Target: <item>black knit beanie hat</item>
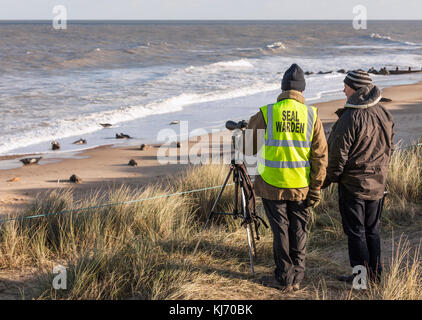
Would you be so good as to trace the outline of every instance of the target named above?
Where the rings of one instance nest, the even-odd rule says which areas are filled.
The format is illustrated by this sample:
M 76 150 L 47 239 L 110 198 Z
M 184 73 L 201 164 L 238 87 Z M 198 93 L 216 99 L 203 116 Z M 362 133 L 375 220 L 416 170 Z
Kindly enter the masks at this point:
M 362 70 L 353 70 L 355 71 L 350 71 L 348 72 L 344 81 L 348 86 L 355 90 L 357 90 L 368 85 L 372 83 L 372 79 L 370 77 L 368 73 Z
M 292 64 L 289 69 L 285 72 L 281 83 L 281 88 L 283 91 L 290 90 L 294 90 L 302 92 L 305 90 L 305 86 L 306 86 L 304 74 L 303 70 L 296 64 Z

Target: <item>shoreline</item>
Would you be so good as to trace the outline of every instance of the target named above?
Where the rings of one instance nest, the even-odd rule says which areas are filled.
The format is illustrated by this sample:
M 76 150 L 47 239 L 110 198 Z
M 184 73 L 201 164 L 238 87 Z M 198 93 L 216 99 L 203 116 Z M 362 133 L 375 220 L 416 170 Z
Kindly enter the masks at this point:
M 71 156 L 64 158 L 59 156 L 62 156 L 60 155 L 72 154 L 76 156 L 84 152 L 100 148 L 108 147 L 112 147 L 116 145 L 114 144 L 109 144 L 105 145 L 93 146 L 85 149 L 79 150 L 73 150 L 63 151 L 56 153 L 55 152 L 51 150 L 44 152 L 25 153 L 17 154 L 13 154 L 1 156 L 0 154 L 0 161 L 8 160 L 12 160 L 22 158 L 40 156 L 45 156 L 45 159 L 49 159 L 53 160 L 60 159 L 70 159 L 74 158 Z M 2 170 L 1 167 L 0 170 Z
M 89 150 L 93 150 L 98 148 L 109 147 L 113 148 L 126 147 L 135 145 L 134 143 L 130 144 L 131 138 L 126 140 L 122 140 L 118 142 L 96 145 L 80 149 L 61 150 L 55 151 L 49 149 L 45 151 L 17 153 L 13 153 L 4 155 L 0 155 L 0 161 L 13 160 L 20 158 L 41 156 L 45 159 L 56 160 L 69 159 L 76 158 Z M 335 103 L 344 104 L 345 99 L 338 99 L 338 97 L 333 97 L 327 96 L 318 98 L 319 102 L 312 103 L 308 102 L 315 100 L 314 98 L 307 100 L 307 105 L 315 105 L 315 106 Z M 422 84 L 422 80 L 421 80 L 414 83 L 393 85 L 387 85 L 382 91 L 384 92 L 391 88 L 396 88 L 412 86 Z M 150 145 L 160 143 L 151 139 L 147 141 L 138 138 L 134 138 L 133 141 L 138 141 L 139 145 L 143 143 L 150 144 Z M 332 121 L 332 118 L 325 118 L 321 117 L 322 122 Z M 413 71 L 410 73 L 422 73 L 422 69 L 421 71 Z M 2 168 L 0 165 L 0 170 L 9 170 Z M 41 165 L 45 165 L 47 163 L 41 163 Z M 409 73 L 408 71 L 404 71 L 405 73 Z M 223 131 L 226 129 L 222 129 L 219 131 Z
M 58 153 L 54 153 L 54 151 L 50 150 L 44 153 L 31 153 L 11 155 L 0 156 L 0 162 L 7 167 L 5 168 L 0 166 L 0 172 L 2 171 L 16 169 L 24 166 L 19 160 L 26 158 L 33 158 L 42 157 L 39 164 L 41 166 L 50 164 L 56 162 L 60 162 L 65 160 L 74 159 L 81 159 L 85 157 L 84 153 L 94 150 L 98 149 L 109 148 L 113 148 L 117 145 L 110 144 L 106 144 L 108 145 L 103 145 L 90 147 L 85 149 L 74 151 L 76 150 L 62 151 Z M 9 169 L 7 166 L 7 163 L 9 163 Z M 13 161 L 18 159 L 19 161 Z
M 278 95 L 279 90 L 276 85 L 272 90 L 244 92 L 240 96 L 236 95 L 231 98 L 226 97 L 208 101 L 199 101 L 188 103 L 181 109 L 178 108 L 179 104 L 183 104 L 185 99 L 174 101 L 169 100 L 170 105 L 176 103 L 175 107 L 165 107 L 174 111 L 147 115 L 149 116 L 114 123 L 112 127 L 81 134 L 73 131 L 71 136 L 67 135 L 61 137 L 60 133 L 50 137 L 49 132 L 43 141 L 31 143 L 33 139 L 29 137 L 25 143 L 31 144 L 20 146 L 21 139 L 18 135 L 15 142 L 14 138 L 8 142 L 9 146 L 16 144 L 14 149 L 5 149 L 1 156 L 0 160 L 12 160 L 18 157 L 35 156 L 41 156 L 50 158 L 58 154 L 60 158 L 67 157 L 62 153 L 77 154 L 98 146 L 111 145 L 120 146 L 131 145 L 129 140 L 115 139 L 115 135 L 121 131 L 131 136 L 136 143 L 160 143 L 157 139 L 160 129 L 172 129 L 177 126 L 169 126 L 172 121 L 190 121 L 190 130 L 204 128 L 209 131 L 214 128 L 220 130 L 224 129 L 224 120 L 239 120 L 247 118 L 254 113 L 257 105 L 273 100 L 274 95 Z M 308 81 L 316 82 L 312 88 L 305 92 L 305 97 L 309 104 L 320 104 L 324 102 L 331 102 L 342 98 L 342 75 L 334 72 L 330 79 L 334 76 L 336 84 L 333 88 L 333 83 L 320 83 L 322 78 L 313 78 Z M 385 76 L 374 75 L 374 83 L 382 88 L 405 85 L 411 85 L 422 81 L 421 75 L 410 75 L 403 78 L 402 75 Z M 52 151 L 50 142 L 54 140 L 60 142 L 61 150 Z M 88 141 L 87 145 L 76 145 L 72 143 L 80 137 Z M 0 161 L 0 170 L 5 170 Z M 203 117 L 203 113 L 207 113 L 207 117 Z M 223 114 L 225 119 L 221 119 Z
M 0 216 L 15 213 L 35 198 L 38 193 L 61 188 L 73 188 L 76 199 L 95 189 L 121 185 L 140 187 L 153 183 L 157 183 L 161 179 L 179 174 L 191 164 L 179 163 L 161 165 L 157 159 L 157 154 L 160 144 L 151 144 L 147 150 L 140 151 L 140 145 L 122 145 L 110 144 L 76 152 L 76 157 L 64 158 L 58 158 L 53 153 L 46 158 L 47 162 L 37 165 L 21 166 L 17 168 L 0 170 Z M 396 124 L 395 128 L 396 140 L 404 139 L 417 141 L 422 135 L 422 82 L 414 84 L 389 87 L 383 90 L 383 96 L 392 100 L 392 102 L 382 103 L 393 115 Z M 330 130 L 337 117 L 334 112 L 345 104 L 345 99 L 340 99 L 327 102 L 315 103 L 326 132 Z M 206 136 L 198 136 L 188 143 L 182 140 L 180 149 L 176 148 L 177 157 L 187 157 L 191 147 L 196 144 L 196 139 L 206 143 Z M 82 178 L 83 182 L 79 184 L 70 183 L 68 179 L 73 173 Z M 210 154 L 217 150 L 222 156 L 221 146 L 211 146 L 207 149 Z M 10 156 L 0 161 L 18 161 L 21 155 Z M 133 158 L 138 164 L 135 168 L 127 164 Z M 225 136 L 230 135 L 229 130 L 223 130 L 218 135 Z M 209 132 L 208 139 L 213 136 Z

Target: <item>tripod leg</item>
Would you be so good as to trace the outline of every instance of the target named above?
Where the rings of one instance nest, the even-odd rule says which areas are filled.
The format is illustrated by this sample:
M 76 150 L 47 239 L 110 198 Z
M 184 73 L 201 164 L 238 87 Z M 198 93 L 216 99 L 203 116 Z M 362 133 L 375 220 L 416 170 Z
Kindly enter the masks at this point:
M 250 234 L 251 228 L 251 224 L 249 223 L 248 222 L 245 226 L 247 234 L 248 249 L 251 267 L 252 278 L 253 277 L 255 276 L 254 269 L 253 254 L 252 250 L 252 246 L 253 236 L 251 238 L 251 232 Z M 244 192 L 242 186 L 241 188 L 241 197 L 242 209 L 244 216 L 246 213 L 246 202 Z
M 235 200 L 234 209 L 234 213 L 237 214 L 239 213 L 238 208 L 239 190 L 239 177 L 238 170 L 234 170 L 234 174 L 233 174 L 235 186 Z M 235 215 L 234 217 L 236 218 L 237 216 Z
M 253 251 L 253 256 L 256 260 L 257 258 L 257 254 L 255 238 L 254 234 L 254 230 L 253 228 L 254 226 L 251 222 L 250 227 L 250 229 L 251 239 Z
M 221 197 L 224 190 L 231 175 L 233 171 L 233 167 L 231 167 L 229 172 L 226 177 L 221 190 L 220 191 L 211 209 L 206 222 L 202 230 L 201 231 L 201 235 L 196 245 L 194 250 L 193 255 L 195 255 L 199 245 L 203 237 L 203 232 L 207 227 L 214 212 L 216 206 Z

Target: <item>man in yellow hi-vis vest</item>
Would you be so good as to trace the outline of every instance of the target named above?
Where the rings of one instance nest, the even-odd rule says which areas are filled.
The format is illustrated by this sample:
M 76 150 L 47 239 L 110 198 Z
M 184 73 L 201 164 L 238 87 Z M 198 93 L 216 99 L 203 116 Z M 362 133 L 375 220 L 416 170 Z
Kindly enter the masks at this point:
M 310 216 L 310 208 L 317 206 L 320 201 L 320 189 L 325 179 L 328 160 L 328 148 L 323 128 L 315 107 L 307 106 L 302 93 L 305 88 L 305 80 L 303 70 L 294 63 L 284 74 L 282 81 L 282 92 L 278 97 L 277 102 L 261 107 L 259 112 L 249 120 L 247 129 L 252 130 L 253 143 L 253 154 L 258 154 L 258 172 L 254 184 L 256 194 L 262 197 L 264 208 L 274 236 L 273 249 L 275 264 L 275 277 L 266 276 L 261 279 L 263 284 L 287 291 L 300 289 L 300 284 L 304 277 L 305 265 L 305 252 L 307 236 L 306 229 Z M 259 130 L 265 130 L 265 141 L 257 141 Z

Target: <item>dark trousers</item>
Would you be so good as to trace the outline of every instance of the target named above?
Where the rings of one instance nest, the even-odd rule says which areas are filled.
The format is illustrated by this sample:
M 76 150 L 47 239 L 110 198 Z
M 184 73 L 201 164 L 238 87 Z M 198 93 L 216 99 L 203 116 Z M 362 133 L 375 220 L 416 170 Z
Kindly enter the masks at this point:
M 348 238 L 348 245 L 350 264 L 353 267 L 359 265 L 366 266 L 369 272 L 368 276 L 373 278 L 376 274 L 379 279 L 382 271 L 381 258 L 380 229 L 380 219 L 382 208 L 383 199 L 377 200 L 363 200 L 355 197 L 339 182 L 339 207 L 342 219 L 343 229 Z
M 301 282 L 304 276 L 305 266 L 305 254 L 307 235 L 306 230 L 306 226 L 309 220 L 310 212 L 305 206 L 305 201 L 286 201 L 282 200 L 278 201 L 274 200 L 262 199 L 266 214 L 273 233 L 273 251 L 276 268 L 275 271 L 275 276 L 280 283 L 285 286 Z

